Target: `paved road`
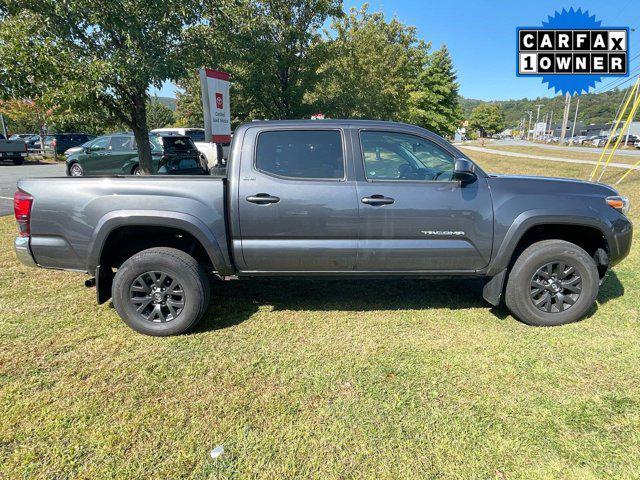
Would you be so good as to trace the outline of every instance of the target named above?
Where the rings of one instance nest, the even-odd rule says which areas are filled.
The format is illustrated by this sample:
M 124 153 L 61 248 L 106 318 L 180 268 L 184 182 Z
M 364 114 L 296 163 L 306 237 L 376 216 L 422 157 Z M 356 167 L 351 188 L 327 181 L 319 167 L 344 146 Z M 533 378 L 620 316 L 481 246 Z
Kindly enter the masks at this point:
M 548 144 L 536 143 L 521 140 L 509 139 L 502 140 L 498 140 L 487 144 L 486 147 L 497 146 L 526 146 L 543 148 L 552 150 L 569 151 L 585 153 L 598 154 L 602 154 L 602 148 L 592 147 L 585 147 L 565 146 Z M 640 149 L 626 150 L 619 148 L 615 154 L 618 155 L 625 155 L 640 158 Z
M 574 159 L 555 157 L 537 155 L 493 149 L 484 147 L 468 146 L 460 146 L 460 148 L 475 151 L 494 154 L 511 157 L 528 158 L 549 161 L 568 163 L 579 164 L 597 165 L 598 162 L 594 160 L 588 160 Z M 627 169 L 632 168 L 630 164 L 619 163 L 615 162 L 610 162 L 608 166 L 615 168 Z M 640 170 L 640 166 L 634 166 L 633 170 Z
M 0 216 L 13 213 L 13 195 L 16 189 L 16 183 L 18 179 L 26 177 L 65 176 L 65 171 L 64 164 L 28 164 L 17 166 L 11 164 L 7 162 L 0 162 Z

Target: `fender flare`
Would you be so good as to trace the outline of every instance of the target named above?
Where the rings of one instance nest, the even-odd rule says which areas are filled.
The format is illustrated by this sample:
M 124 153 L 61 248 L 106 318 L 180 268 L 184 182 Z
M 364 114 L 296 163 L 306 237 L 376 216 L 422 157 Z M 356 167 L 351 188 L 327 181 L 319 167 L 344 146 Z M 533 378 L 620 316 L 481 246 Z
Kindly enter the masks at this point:
M 183 230 L 192 235 L 201 243 L 207 253 L 212 264 L 217 271 L 226 272 L 230 269 L 225 261 L 220 244 L 215 236 L 207 226 L 199 219 L 189 214 L 176 212 L 156 210 L 117 210 L 106 214 L 98 221 L 88 247 L 88 261 L 87 270 L 91 272 L 95 271 L 99 264 L 105 242 L 111 233 L 117 228 L 127 226 L 159 226 L 177 228 Z
M 526 232 L 535 226 L 552 224 L 582 226 L 595 228 L 600 231 L 605 238 L 609 246 L 613 245 L 612 226 L 601 219 L 577 210 L 564 211 L 559 214 L 557 210 L 536 209 L 523 212 L 513 221 L 502 241 L 493 260 L 487 270 L 486 275 L 490 277 L 496 275 L 508 267 L 511 258 L 518 244 Z

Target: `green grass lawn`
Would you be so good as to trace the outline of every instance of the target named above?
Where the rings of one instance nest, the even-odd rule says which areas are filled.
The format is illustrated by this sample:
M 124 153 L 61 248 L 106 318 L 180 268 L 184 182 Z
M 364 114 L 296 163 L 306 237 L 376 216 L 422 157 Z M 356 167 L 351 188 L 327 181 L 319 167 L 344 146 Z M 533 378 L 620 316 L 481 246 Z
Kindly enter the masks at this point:
M 585 148 L 580 151 L 553 149 L 536 146 L 494 145 L 487 143 L 484 147 L 495 150 L 499 150 L 511 152 L 559 158 L 580 159 L 595 161 L 599 160 L 602 153 L 602 149 L 591 149 Z M 628 155 L 621 155 L 617 154 L 612 157 L 611 162 L 622 163 L 632 165 L 640 160 L 640 156 Z M 603 164 L 608 159 L 611 149 L 610 147 L 602 160 Z M 624 170 L 615 169 L 621 172 Z
M 539 478 L 639 478 L 640 470 L 640 250 L 636 242 L 629 258 L 615 269 L 601 290 L 597 306 L 586 320 L 569 326 L 546 329 L 525 326 L 510 317 L 504 308 L 492 309 L 481 299 L 481 285 L 475 282 L 383 281 L 284 281 L 228 282 L 215 285 L 212 306 L 196 333 L 165 339 L 140 336 L 126 327 L 109 305 L 95 306 L 95 291 L 84 288 L 82 275 L 22 267 L 14 258 L 12 242 L 16 229 L 11 218 L 3 217 L 0 228 L 0 478 L 269 478 L 462 478 L 534 479 Z M 471 152 L 486 170 L 586 178 L 590 166 L 502 158 Z M 620 190 L 632 200 L 632 217 L 638 222 L 640 207 L 640 174 L 634 172 Z M 211 449 L 222 443 L 226 451 L 214 461 L 208 456 Z

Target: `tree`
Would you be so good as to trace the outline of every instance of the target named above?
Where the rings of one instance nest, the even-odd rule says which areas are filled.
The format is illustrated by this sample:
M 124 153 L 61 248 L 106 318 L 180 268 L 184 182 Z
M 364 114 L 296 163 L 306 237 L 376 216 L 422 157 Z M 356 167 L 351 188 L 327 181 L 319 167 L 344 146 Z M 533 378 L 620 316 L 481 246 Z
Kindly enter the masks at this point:
M 151 153 L 148 138 L 147 112 L 148 90 L 150 86 L 159 87 L 166 79 L 177 79 L 184 76 L 196 51 L 202 47 L 202 29 L 213 28 L 202 23 L 200 16 L 204 6 L 197 0 L 117 0 L 97 2 L 90 0 L 3 0 L 2 12 L 3 18 L 0 28 L 0 58 L 11 58 L 13 62 L 3 62 L 0 71 L 0 83 L 6 84 L 8 94 L 14 98 L 30 98 L 34 92 L 45 92 L 51 102 L 67 106 L 88 115 L 99 113 L 107 115 L 111 121 L 125 123 L 133 132 L 138 145 L 141 171 L 147 174 L 151 172 Z M 222 8 L 221 2 L 216 2 L 217 8 Z
M 174 122 L 174 115 L 172 110 L 167 106 L 155 98 L 147 105 L 146 117 L 147 125 L 150 130 L 171 126 Z
M 366 4 L 359 10 L 352 9 L 348 15 L 332 22 L 330 36 L 335 38 L 327 43 L 326 59 L 318 73 L 321 80 L 312 97 L 317 109 L 331 117 L 366 118 L 406 121 L 409 113 L 410 95 L 427 57 L 429 45 L 417 38 L 415 28 L 406 26 L 396 19 L 387 21 L 381 12 L 370 13 Z
M 443 135 L 451 136 L 460 125 L 462 120 L 462 111 L 459 104 L 459 99 L 457 79 L 452 60 L 447 48 L 444 44 L 440 49 L 436 51 L 427 58 L 425 67 L 418 77 L 417 88 L 411 95 L 410 122 Z
M 199 78 L 195 74 L 182 80 L 178 84 L 182 91 L 177 91 L 176 100 L 176 108 L 174 112 L 175 124 L 181 127 L 198 127 L 202 128 L 204 125 L 204 119 Z M 235 111 L 235 105 L 232 98 L 233 111 Z
M 324 48 L 320 33 L 321 27 L 328 19 L 342 15 L 342 0 L 244 0 L 242 13 L 234 16 L 234 22 L 226 22 L 217 15 L 212 16 L 211 23 L 229 28 L 224 36 L 228 50 L 226 54 L 227 64 L 217 64 L 231 73 L 232 86 L 231 97 L 233 108 L 239 118 L 273 118 L 277 119 L 298 118 L 308 115 L 311 110 L 305 99 L 306 95 L 314 89 L 318 81 L 317 71 L 323 60 Z
M 470 127 L 478 130 L 481 132 L 481 136 L 490 136 L 501 131 L 505 128 L 505 119 L 503 111 L 499 104 L 479 104 L 472 112 L 469 121 Z

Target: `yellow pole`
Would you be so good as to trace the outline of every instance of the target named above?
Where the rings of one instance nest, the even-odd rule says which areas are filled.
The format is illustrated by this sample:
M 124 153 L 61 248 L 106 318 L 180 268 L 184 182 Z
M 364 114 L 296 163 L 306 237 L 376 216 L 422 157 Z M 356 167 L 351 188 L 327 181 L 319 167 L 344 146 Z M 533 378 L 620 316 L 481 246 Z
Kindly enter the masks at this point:
M 601 162 L 605 155 L 606 151 L 609 146 L 612 139 L 616 132 L 620 122 L 626 111 L 635 92 L 638 88 L 640 81 L 639 77 L 630 91 L 627 99 L 624 106 L 621 110 L 619 115 L 615 122 L 615 126 L 612 128 L 611 132 L 599 159 L 596 165 L 589 178 L 589 180 L 593 180 L 595 174 L 599 167 Z
M 640 105 L 640 98 L 637 98 L 631 110 L 628 115 L 624 125 L 622 128 L 621 133 L 623 133 L 629 126 L 637 110 Z M 623 134 L 619 135 L 615 144 L 609 155 L 598 180 L 599 181 L 602 177 L 615 152 L 619 146 L 622 140 Z
M 640 160 L 637 162 L 629 168 L 621 178 L 615 183 L 616 185 L 620 183 L 626 176 L 634 170 L 637 169 L 634 167 L 638 167 L 639 164 L 640 166 Z

